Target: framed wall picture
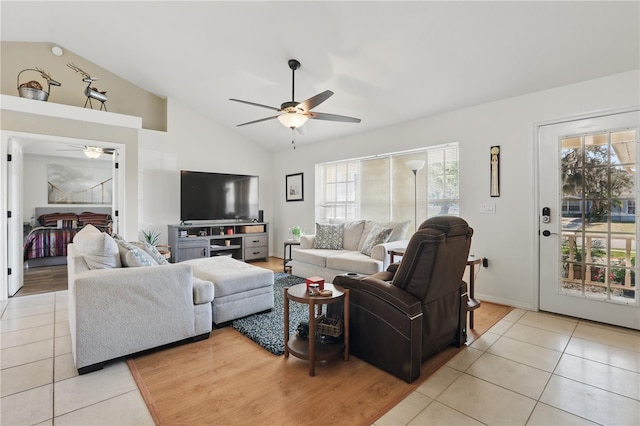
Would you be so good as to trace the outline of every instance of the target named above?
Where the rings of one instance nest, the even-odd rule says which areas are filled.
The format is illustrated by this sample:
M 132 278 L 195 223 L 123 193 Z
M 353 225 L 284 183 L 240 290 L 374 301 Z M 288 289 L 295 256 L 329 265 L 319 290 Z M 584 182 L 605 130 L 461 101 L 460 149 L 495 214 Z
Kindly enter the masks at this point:
M 113 180 L 111 167 L 89 167 L 59 164 L 47 164 L 47 182 L 48 204 L 93 204 L 110 205 L 112 202 Z
M 286 180 L 285 184 L 286 192 L 286 201 L 303 201 L 304 197 L 303 190 L 303 173 L 298 173 L 296 174 L 292 174 L 286 175 Z
M 500 197 L 500 146 L 492 146 L 490 149 L 490 167 L 491 171 L 490 180 L 490 197 Z

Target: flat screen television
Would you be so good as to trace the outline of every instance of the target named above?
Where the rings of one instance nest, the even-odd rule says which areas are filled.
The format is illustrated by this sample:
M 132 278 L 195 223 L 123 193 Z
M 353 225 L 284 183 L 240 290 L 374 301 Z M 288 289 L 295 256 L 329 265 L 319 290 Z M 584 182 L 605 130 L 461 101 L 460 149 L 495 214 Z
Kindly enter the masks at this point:
M 258 218 L 259 200 L 259 180 L 257 176 L 189 171 L 182 170 L 181 175 L 180 212 L 181 222 L 198 220 L 209 221 L 234 220 L 244 220 L 251 221 Z

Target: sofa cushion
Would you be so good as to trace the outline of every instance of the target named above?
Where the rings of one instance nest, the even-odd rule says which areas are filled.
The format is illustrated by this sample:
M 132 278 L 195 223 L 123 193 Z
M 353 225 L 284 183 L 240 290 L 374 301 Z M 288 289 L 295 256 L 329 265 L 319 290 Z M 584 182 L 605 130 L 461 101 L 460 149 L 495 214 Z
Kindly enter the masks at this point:
M 132 244 L 141 249 L 145 252 L 159 265 L 165 265 L 169 264 L 166 258 L 158 251 L 156 247 L 145 241 L 140 241 L 136 242 L 132 242 Z
M 329 257 L 349 252 L 346 250 L 337 250 L 315 249 L 292 249 L 292 259 L 298 261 L 302 262 L 323 268 L 327 266 L 326 261 Z
M 179 263 L 190 265 L 193 271 L 193 276 L 213 283 L 215 299 L 264 287 L 273 287 L 274 281 L 274 275 L 273 271 L 255 266 L 226 256 L 218 256 L 216 257 L 195 259 Z
M 382 262 L 371 258 L 357 251 L 348 251 L 348 252 L 337 254 L 327 258 L 327 268 L 336 270 L 360 273 L 364 275 L 370 275 L 379 272 L 381 268 Z
M 115 240 L 118 246 L 122 265 L 128 267 L 137 267 L 157 265 L 159 264 L 148 254 L 143 250 L 131 243 L 121 240 Z
M 368 234 L 363 244 L 361 251 L 364 255 L 371 256 L 372 248 L 377 245 L 388 241 L 393 229 L 380 226 L 381 225 L 374 224 Z
M 343 239 L 343 248 L 347 250 L 358 250 L 358 246 L 360 241 L 365 224 L 365 220 L 350 221 L 346 221 L 338 219 L 330 219 L 330 224 L 344 224 Z
M 339 250 L 343 248 L 344 224 L 322 224 L 316 223 L 316 228 L 315 249 L 320 249 Z
M 87 266 L 91 269 L 102 269 L 120 267 L 121 263 L 118 246 L 114 239 L 106 233 L 101 232 L 92 225 L 85 225 L 74 237 L 73 242 L 79 254 L 84 256 Z

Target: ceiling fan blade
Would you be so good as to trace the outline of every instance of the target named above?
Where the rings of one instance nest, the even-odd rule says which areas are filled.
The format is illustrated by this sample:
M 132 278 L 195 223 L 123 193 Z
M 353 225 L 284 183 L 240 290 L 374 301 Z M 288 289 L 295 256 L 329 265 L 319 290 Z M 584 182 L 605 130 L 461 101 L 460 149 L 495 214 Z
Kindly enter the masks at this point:
M 314 119 L 324 120 L 331 121 L 343 122 L 360 123 L 362 119 L 345 116 L 333 114 L 316 112 L 309 112 L 308 114 L 309 118 Z
M 236 127 L 244 126 L 247 125 L 261 122 L 266 121 L 277 118 L 279 116 L 271 116 L 273 117 L 269 117 L 261 119 L 248 122 L 236 125 Z
M 298 104 L 297 108 L 299 108 L 306 112 L 308 112 L 320 104 L 325 101 L 334 94 L 331 90 L 327 90 L 310 98 Z
M 229 100 L 242 103 L 251 105 L 265 108 L 270 109 L 277 111 L 280 111 L 280 109 L 275 107 L 270 106 L 256 103 L 242 100 L 231 98 Z

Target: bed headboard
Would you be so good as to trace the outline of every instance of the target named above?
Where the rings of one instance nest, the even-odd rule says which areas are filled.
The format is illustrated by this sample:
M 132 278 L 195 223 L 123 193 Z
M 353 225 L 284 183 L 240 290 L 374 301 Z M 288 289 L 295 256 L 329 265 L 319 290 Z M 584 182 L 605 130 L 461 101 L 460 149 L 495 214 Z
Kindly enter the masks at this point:
M 42 214 L 61 213 L 72 213 L 79 214 L 85 212 L 89 212 L 105 214 L 112 214 L 112 206 L 86 206 L 82 207 L 76 206 L 61 206 L 59 207 L 35 207 L 35 219 L 39 218 Z

